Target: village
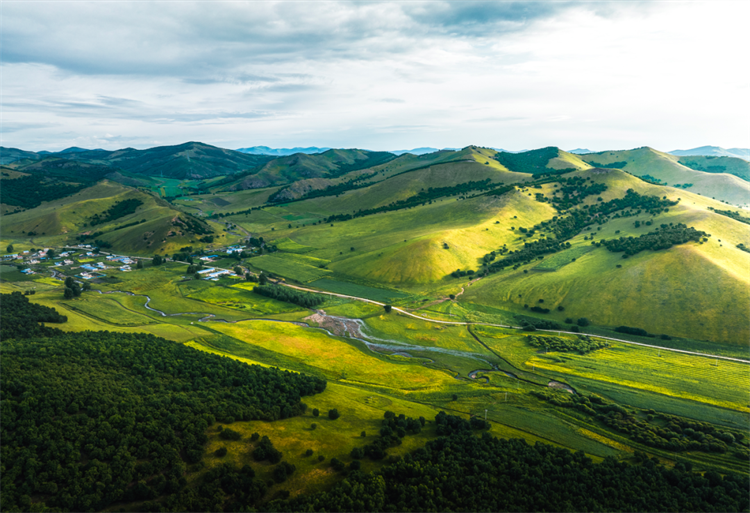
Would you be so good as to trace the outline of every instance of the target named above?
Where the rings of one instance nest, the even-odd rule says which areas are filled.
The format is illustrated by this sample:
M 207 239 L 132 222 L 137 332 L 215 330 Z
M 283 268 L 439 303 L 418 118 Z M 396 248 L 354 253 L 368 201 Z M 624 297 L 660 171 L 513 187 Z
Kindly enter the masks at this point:
M 121 255 L 101 250 L 95 246 L 88 244 L 81 244 L 73 246 L 64 246 L 59 253 L 55 248 L 34 248 L 0 256 L 5 264 L 13 263 L 21 274 L 29 276 L 50 270 L 55 278 L 60 271 L 76 271 L 75 276 L 83 280 L 105 279 L 107 271 L 129 272 L 153 261 L 153 257 L 140 257 Z M 214 248 L 209 255 L 198 253 L 189 255 L 188 263 L 192 263 L 193 260 L 201 266 L 214 264 L 229 257 L 233 259 L 240 255 L 245 255 L 244 251 L 256 249 L 252 246 L 233 245 L 223 248 Z M 237 277 L 236 265 L 231 265 L 231 269 L 218 266 L 202 268 L 196 272 L 196 278 L 217 282 L 222 277 Z M 162 262 L 177 261 L 168 257 L 160 257 Z M 227 264 L 232 262 L 227 261 L 222 263 Z

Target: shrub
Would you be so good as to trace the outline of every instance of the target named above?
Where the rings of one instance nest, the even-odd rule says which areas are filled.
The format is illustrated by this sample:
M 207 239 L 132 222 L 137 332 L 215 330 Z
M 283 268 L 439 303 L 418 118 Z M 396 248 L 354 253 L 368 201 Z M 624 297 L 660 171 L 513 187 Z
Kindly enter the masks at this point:
M 305 453 L 305 456 L 308 457 L 312 455 L 313 454 L 313 450 L 311 449 L 307 449 Z
M 578 326 L 584 327 L 590 325 L 590 321 L 586 318 L 579 318 L 577 321 Z
M 329 410 L 328 415 L 329 419 L 331 420 L 335 420 L 339 418 L 341 416 L 336 408 Z
M 225 440 L 239 440 L 242 436 L 240 432 L 235 431 L 230 428 L 225 428 L 220 432 L 219 437 Z
M 257 441 L 260 437 L 259 433 L 255 432 L 251 435 L 251 436 L 250 440 L 253 442 Z
M 320 413 L 319 410 L 320 409 L 314 408 L 312 411 L 312 413 L 314 417 L 318 417 Z
M 214 454 L 218 457 L 224 457 L 227 453 L 227 449 L 226 447 L 222 447 L 218 449 L 217 449 Z

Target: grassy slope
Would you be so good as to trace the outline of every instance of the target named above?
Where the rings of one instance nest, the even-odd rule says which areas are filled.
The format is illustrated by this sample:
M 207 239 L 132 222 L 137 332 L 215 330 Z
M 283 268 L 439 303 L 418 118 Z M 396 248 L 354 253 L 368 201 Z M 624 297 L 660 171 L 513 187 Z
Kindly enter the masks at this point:
M 670 185 L 690 183 L 694 185 L 687 190 L 708 197 L 727 202 L 733 205 L 750 205 L 750 183 L 734 175 L 725 173 L 708 173 L 691 169 L 681 164 L 678 157 L 649 148 L 645 147 L 632 150 L 620 151 L 610 151 L 592 154 L 582 155 L 582 159 L 591 163 L 607 164 L 615 162 L 628 162 L 623 169 L 637 176 L 649 175 Z
M 713 173 L 728 173 L 739 177 L 750 182 L 750 163 L 746 160 L 738 158 L 723 156 L 681 156 L 677 158 L 681 164 L 692 169 Z
M 720 207 L 717 202 L 688 192 L 651 185 L 614 170 L 607 173 L 591 175 L 610 184 L 618 183 L 620 187 L 631 187 L 642 193 L 665 195 L 673 199 L 682 198 L 680 205 L 657 217 L 656 224 L 681 222 L 712 234 L 708 243 L 701 245 L 693 243 L 658 252 L 645 251 L 629 259 L 622 259 L 620 255 L 599 247 L 553 272 L 535 272 L 535 263 L 516 270 L 507 270 L 484 279 L 468 290 L 460 300 L 488 305 L 507 304 L 521 311 L 524 304 L 532 305 L 539 299 L 545 299 L 545 307 L 553 309 L 559 305 L 565 307 L 565 312 L 548 314 L 555 319 L 587 317 L 597 324 L 613 326 L 624 325 L 640 327 L 652 332 L 745 345 L 750 337 L 747 315 L 750 310 L 750 278 L 747 273 L 750 263 L 750 255 L 735 248 L 737 243 L 750 240 L 750 231 L 746 225 L 708 211 L 707 206 Z M 609 221 L 597 234 L 597 238 L 647 234 L 653 227 L 642 226 L 637 229 L 632 225 L 637 218 L 645 222 L 647 216 Z M 591 245 L 584 238 L 585 232 L 570 241 L 575 246 Z M 602 196 L 616 195 L 613 187 Z
M 104 232 L 96 238 L 112 243 L 114 251 L 131 254 L 172 253 L 185 246 L 201 247 L 205 245 L 197 241 L 199 237 L 176 229 L 171 222 L 182 213 L 167 203 L 141 191 L 123 186 L 115 182 L 105 180 L 78 193 L 55 201 L 43 203 L 39 207 L 3 218 L 3 242 L 30 240 L 23 232 L 33 231 L 37 233 L 31 244 L 60 246 L 73 241 L 78 233 Z M 116 203 L 127 199 L 139 199 L 144 203 L 133 213 L 110 222 L 94 226 L 85 226 L 94 214 L 100 214 Z M 114 228 L 144 219 L 144 223 L 118 230 Z M 213 229 L 218 232 L 220 227 L 214 223 Z

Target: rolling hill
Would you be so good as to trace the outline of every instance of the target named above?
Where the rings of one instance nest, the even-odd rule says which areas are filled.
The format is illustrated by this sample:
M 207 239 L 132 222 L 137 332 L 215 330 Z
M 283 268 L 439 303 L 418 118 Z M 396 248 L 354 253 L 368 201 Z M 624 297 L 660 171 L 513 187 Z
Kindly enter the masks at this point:
M 750 255 L 736 246 L 750 246 L 750 226 L 710 210 L 726 208 L 722 203 L 688 191 L 649 183 L 620 169 L 581 169 L 563 174 L 561 179 L 581 179 L 582 183 L 606 185 L 606 189 L 584 199 L 573 211 L 625 197 L 628 190 L 677 202 L 675 206 L 654 216 L 644 212 L 623 217 L 613 216 L 590 231 L 584 230 L 570 238 L 569 260 L 563 254 L 482 277 L 461 296 L 459 303 L 466 311 L 496 312 L 513 323 L 513 316 L 529 314 L 524 305 L 535 306 L 540 298 L 552 312 L 544 316 L 561 323 L 566 317 L 586 317 L 599 326 L 634 326 L 656 334 L 697 338 L 722 343 L 745 344 L 750 336 L 746 320 L 750 305 L 750 280 L 746 271 L 750 266 Z M 395 175 L 371 185 L 335 196 L 309 199 L 267 208 L 246 218 L 227 218 L 269 238 L 283 238 L 306 249 L 306 255 L 328 261 L 329 278 L 372 286 L 387 286 L 414 293 L 436 290 L 457 294 L 470 278 L 453 278 L 448 275 L 457 269 L 473 271 L 482 276 L 483 256 L 502 247 L 520 251 L 529 239 L 518 232 L 561 215 L 548 201 L 538 201 L 537 193 L 549 198 L 559 186 L 554 177 L 538 187 L 522 185 L 531 175 L 498 170 L 482 163 L 461 159 Z M 659 251 L 645 250 L 627 259 L 602 247 L 592 247 L 594 233 L 597 240 L 629 236 L 638 237 L 668 223 L 681 223 L 712 235 L 705 244 L 687 243 Z M 455 186 L 472 178 L 494 177 L 497 184 L 512 182 L 519 184 L 507 193 L 495 196 L 479 191 L 459 196 L 445 196 L 409 207 L 329 222 L 329 214 L 352 214 L 364 208 L 376 209 L 397 199 L 419 194 L 426 184 Z
M 321 178 L 337 178 L 347 173 L 354 171 L 372 167 L 394 159 L 395 155 L 385 152 L 373 152 L 355 149 L 332 149 L 322 153 L 309 155 L 304 153 L 300 153 L 274 159 L 264 165 L 248 171 L 237 177 L 228 177 L 226 185 L 228 190 L 242 190 L 288 184 L 299 180 Z
M 716 146 L 704 146 L 687 150 L 675 150 L 668 153 L 678 156 L 722 156 L 739 158 L 746 160 L 750 160 L 750 149 L 744 148 L 734 148 L 726 149 Z
M 88 165 L 109 167 L 111 172 L 120 170 L 136 174 L 183 179 L 201 179 L 232 174 L 262 165 L 274 157 L 263 155 L 250 155 L 197 142 L 188 142 L 180 145 L 156 147 L 144 150 L 129 148 L 114 151 L 96 150 L 67 151 L 46 155 L 35 154 L 31 156 L 25 156 L 28 152 L 23 152 L 23 158 L 36 160 L 51 159 L 56 162 L 62 159 Z M 21 156 L 18 150 L 8 153 L 12 157 Z
M 695 167 L 710 167 L 714 160 L 703 157 L 679 157 L 647 147 L 643 147 L 631 150 L 609 151 L 578 156 L 584 161 L 593 166 L 622 169 L 627 172 L 662 184 L 685 189 L 698 194 L 739 206 L 750 205 L 750 184 L 745 177 L 750 176 L 750 164 L 738 159 L 719 159 L 719 164 L 710 172 L 693 169 L 685 164 L 689 162 Z M 725 172 L 719 172 L 718 166 L 722 166 Z
M 158 252 L 172 253 L 185 246 L 201 247 L 206 245 L 200 238 L 218 233 L 218 228 L 175 209 L 168 203 L 151 195 L 108 180 L 104 180 L 68 196 L 43 203 L 38 207 L 18 213 L 3 216 L 3 240 L 23 241 L 31 244 L 46 245 L 62 245 L 99 240 L 110 244 L 115 251 L 131 254 L 150 255 Z M 118 211 L 118 206 L 126 205 L 128 201 L 134 208 Z

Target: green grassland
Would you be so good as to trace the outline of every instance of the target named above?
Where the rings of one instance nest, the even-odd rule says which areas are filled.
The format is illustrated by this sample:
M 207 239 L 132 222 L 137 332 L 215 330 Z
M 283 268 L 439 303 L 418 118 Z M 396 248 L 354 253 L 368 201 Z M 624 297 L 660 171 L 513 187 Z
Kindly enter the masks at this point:
M 622 169 L 634 175 L 641 176 L 648 175 L 672 186 L 679 184 L 694 184 L 688 190 L 695 193 L 729 203 L 733 205 L 750 205 L 750 183 L 733 174 L 725 173 L 713 173 L 695 170 L 682 164 L 681 159 L 690 159 L 694 157 L 678 157 L 649 148 L 645 147 L 623 151 L 610 151 L 584 155 L 580 158 L 592 165 L 611 164 L 617 162 L 627 162 Z
M 324 266 L 327 261 L 322 259 L 316 259 L 295 254 L 279 255 L 265 255 L 251 259 L 249 263 L 253 268 L 304 283 L 311 282 L 333 274 L 329 270 L 316 266 L 310 265 L 310 262 L 318 261 Z

